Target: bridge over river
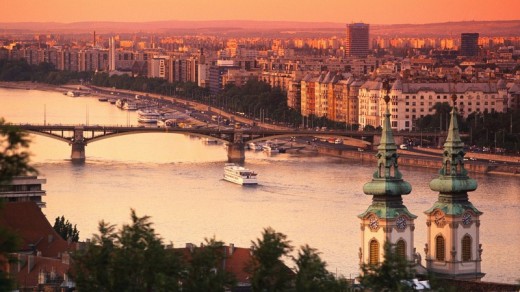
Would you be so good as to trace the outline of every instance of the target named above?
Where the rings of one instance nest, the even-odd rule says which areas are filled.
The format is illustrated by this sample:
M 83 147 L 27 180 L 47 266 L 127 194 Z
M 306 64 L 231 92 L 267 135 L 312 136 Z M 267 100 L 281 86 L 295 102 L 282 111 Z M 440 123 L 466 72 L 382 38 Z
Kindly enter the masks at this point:
M 359 131 L 331 130 L 327 131 L 297 130 L 290 129 L 284 130 L 276 130 L 259 128 L 245 129 L 213 128 L 202 127 L 196 128 L 164 127 L 89 125 L 51 125 L 21 124 L 16 126 L 33 134 L 49 137 L 68 143 L 71 147 L 71 161 L 82 161 L 86 160 L 85 147 L 89 144 L 104 139 L 123 135 L 147 133 L 163 133 L 186 134 L 218 140 L 227 144 L 228 162 L 244 162 L 245 158 L 244 146 L 248 143 L 252 142 L 301 136 L 306 137 L 340 137 L 353 145 L 368 148 L 379 143 L 380 132 L 376 131 L 371 132 Z M 398 144 L 408 139 L 433 139 L 438 146 L 447 134 L 440 132 L 396 132 L 394 136 Z

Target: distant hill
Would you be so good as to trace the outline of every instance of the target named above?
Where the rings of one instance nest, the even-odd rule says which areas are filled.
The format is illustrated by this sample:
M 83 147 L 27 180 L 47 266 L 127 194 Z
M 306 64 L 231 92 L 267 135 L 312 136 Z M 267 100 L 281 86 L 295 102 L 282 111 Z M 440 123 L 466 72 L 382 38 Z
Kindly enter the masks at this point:
M 173 21 L 135 22 L 76 22 L 72 23 L 42 22 L 0 23 L 0 33 L 89 33 L 93 31 L 100 33 L 134 33 L 138 32 L 161 33 L 197 34 L 215 34 L 238 35 L 256 34 L 283 35 L 344 35 L 346 23 L 322 22 L 263 21 L 236 20 L 214 21 Z M 380 35 L 385 36 L 409 37 L 420 36 L 443 36 L 458 35 L 462 32 L 477 32 L 484 36 L 520 36 L 520 20 L 507 20 L 505 21 L 473 21 L 419 24 L 401 24 L 385 25 L 371 24 L 371 35 L 376 36 Z

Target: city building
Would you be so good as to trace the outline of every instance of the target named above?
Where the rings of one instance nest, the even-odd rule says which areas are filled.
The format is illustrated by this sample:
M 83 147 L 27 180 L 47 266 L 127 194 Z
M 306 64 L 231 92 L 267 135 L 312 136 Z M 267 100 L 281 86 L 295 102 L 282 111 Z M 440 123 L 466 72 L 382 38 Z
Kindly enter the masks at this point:
M 46 203 L 42 201 L 42 197 L 46 195 L 46 191 L 42 189 L 42 185 L 46 183 L 46 179 L 39 178 L 36 176 L 17 176 L 12 179 L 10 183 L 6 184 L 0 185 L 0 199 L 9 202 L 26 202 L 30 201 L 35 203 L 41 208 L 45 207 Z
M 460 50 L 459 54 L 462 56 L 466 56 L 470 57 L 474 56 L 478 56 L 479 52 L 479 33 L 462 33 L 461 36 Z
M 392 86 L 390 93 L 392 102 L 391 107 L 392 120 L 391 125 L 395 130 L 413 130 L 417 119 L 436 112 L 432 107 L 437 103 L 449 102 L 449 96 L 455 93 L 458 97 L 457 105 L 461 115 L 466 119 L 472 112 L 506 112 L 510 106 L 515 105 L 509 97 L 515 88 L 508 89 L 506 83 L 502 80 L 495 82 L 456 83 L 440 82 L 413 82 L 397 79 Z M 367 81 L 359 89 L 359 119 L 360 128 L 370 125 L 376 128 L 382 125 L 381 119 L 384 109 L 383 93 L 380 81 Z
M 398 168 L 398 162 L 397 147 L 394 140 L 390 123 L 389 86 L 387 82 L 384 87 L 385 95 L 386 111 L 384 117 L 381 139 L 378 149 L 377 169 L 373 176 L 372 180 L 363 186 L 363 193 L 373 196 L 372 203 L 367 210 L 358 216 L 361 221 L 361 246 L 359 250 L 360 265 L 366 264 L 375 265 L 380 264 L 384 258 L 384 243 L 393 245 L 396 253 L 412 263 L 416 262 L 414 242 L 414 231 L 415 227 L 414 220 L 418 217 L 409 211 L 403 203 L 402 196 L 410 193 L 412 189 L 411 185 L 402 179 L 402 175 Z
M 457 118 L 457 94 L 452 94 L 453 107 L 451 113 L 451 119 L 447 138 L 444 147 L 443 163 L 438 178 L 433 179 L 430 183 L 431 190 L 439 192 L 438 199 L 431 208 L 426 211 L 428 232 L 425 248 L 427 270 L 440 278 L 472 280 L 480 280 L 484 275 L 481 271 L 481 257 L 483 249 L 480 243 L 480 218 L 482 214 L 468 199 L 468 192 L 477 190 L 477 182 L 469 177 L 464 165 L 464 143 L 460 140 Z
M 347 31 L 346 42 L 346 56 L 353 57 L 365 57 L 368 55 L 369 47 L 369 24 L 359 23 L 353 23 L 351 24 L 347 24 L 347 28 L 346 33 Z

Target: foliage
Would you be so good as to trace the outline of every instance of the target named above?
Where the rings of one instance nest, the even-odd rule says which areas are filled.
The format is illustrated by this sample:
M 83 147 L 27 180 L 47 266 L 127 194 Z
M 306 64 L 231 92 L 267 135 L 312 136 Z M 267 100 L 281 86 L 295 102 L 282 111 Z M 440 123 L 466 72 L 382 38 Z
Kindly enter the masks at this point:
M 225 247 L 223 241 L 216 241 L 214 237 L 211 239 L 205 239 L 205 245 L 198 247 L 194 247 L 188 266 L 186 277 L 183 282 L 183 291 L 198 291 L 202 292 L 207 291 L 224 291 L 234 286 L 236 281 L 233 274 L 223 270 L 222 265 L 227 256 L 225 251 Z
M 57 85 L 65 84 L 71 82 L 79 82 L 82 80 L 90 80 L 92 77 L 92 72 L 59 71 L 55 69 L 53 64 L 44 62 L 37 65 L 29 65 L 25 59 L 20 60 L 0 60 L 0 81 L 26 81 L 39 82 Z
M 162 240 L 156 235 L 148 216 L 140 217 L 132 209 L 131 214 L 132 223 L 122 227 L 120 231 L 115 232 L 115 226 L 101 221 L 98 228 L 99 234 L 93 237 L 91 242 L 87 244 L 86 248 L 77 252 L 73 255 L 72 276 L 76 281 L 78 289 L 88 291 L 179 291 L 181 276 L 183 269 L 179 255 L 170 250 L 165 249 L 162 244 Z
M 72 224 L 67 220 L 65 220 L 64 216 L 60 216 L 62 217 L 56 217 L 55 222 L 53 227 L 56 231 L 62 238 L 66 240 L 70 240 L 72 242 L 78 242 L 79 238 L 79 232 L 76 227 L 76 225 L 72 226 Z
M 270 227 L 263 229 L 262 238 L 258 238 L 256 242 L 252 241 L 253 248 L 252 255 L 252 261 L 248 269 L 252 276 L 251 283 L 254 291 L 284 291 L 291 286 L 292 272 L 282 261 L 282 257 L 287 257 L 289 252 L 291 252 L 293 248 L 288 240 L 286 235 L 277 232 Z
M 298 258 L 293 258 L 293 259 L 297 266 L 295 286 L 296 291 L 308 292 L 331 291 L 347 291 L 348 285 L 346 279 L 342 278 L 336 280 L 333 274 L 326 270 L 326 263 L 322 261 L 317 250 L 306 245 L 301 247 L 298 253 Z
M 363 286 L 372 290 L 373 291 L 381 291 L 385 290 L 390 291 L 414 291 L 412 287 L 403 282 L 403 280 L 410 280 L 414 278 L 414 272 L 412 264 L 408 262 L 405 258 L 395 252 L 395 246 L 385 241 L 384 250 L 384 261 L 380 264 L 373 265 L 367 264 L 362 265 L 362 275 L 360 281 Z
M 29 140 L 26 133 L 22 131 L 18 128 L 5 122 L 4 118 L 0 118 L 0 184 L 4 184 L 10 182 L 13 177 L 19 175 L 24 175 L 30 173 L 36 174 L 37 172 L 34 168 L 29 165 L 29 158 L 30 154 L 25 150 L 29 145 Z
M 465 119 L 460 115 L 458 115 L 458 122 L 460 131 L 468 133 L 469 137 L 464 142 L 471 146 L 479 147 L 502 148 L 509 152 L 518 153 L 520 150 L 520 111 L 512 111 L 501 113 L 493 111 L 491 112 L 485 111 L 483 112 L 473 112 Z M 436 112 L 432 115 L 427 115 L 422 118 L 418 119 L 416 125 L 418 130 L 429 131 L 447 130 L 450 120 L 450 114 L 451 108 L 449 104 L 445 103 L 437 103 L 432 107 Z

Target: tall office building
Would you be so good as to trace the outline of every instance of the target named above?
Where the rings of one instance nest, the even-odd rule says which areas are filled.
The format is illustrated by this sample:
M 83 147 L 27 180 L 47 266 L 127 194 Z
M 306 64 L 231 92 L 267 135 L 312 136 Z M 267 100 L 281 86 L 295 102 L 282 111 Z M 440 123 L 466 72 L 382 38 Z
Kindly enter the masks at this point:
M 461 37 L 460 56 L 477 56 L 479 51 L 478 41 L 479 37 L 479 33 L 463 33 L 462 32 Z
M 115 41 L 114 37 L 110 37 L 109 42 L 109 71 L 115 71 L 116 69 L 116 48 Z
M 369 47 L 369 24 L 359 23 L 353 23 L 351 24 L 347 24 L 346 52 L 346 55 L 349 56 L 364 57 L 368 55 Z

